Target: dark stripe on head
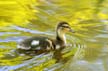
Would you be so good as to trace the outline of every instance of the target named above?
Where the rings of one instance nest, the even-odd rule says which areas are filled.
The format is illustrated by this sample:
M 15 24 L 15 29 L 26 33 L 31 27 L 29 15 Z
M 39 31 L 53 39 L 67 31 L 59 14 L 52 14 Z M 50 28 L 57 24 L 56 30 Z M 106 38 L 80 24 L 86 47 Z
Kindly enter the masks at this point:
M 69 25 L 67 22 L 63 21 L 61 22 L 60 21 L 58 25 L 57 26 L 57 30 L 59 27 L 68 27 Z M 68 26 L 66 26 L 66 25 L 67 25 Z

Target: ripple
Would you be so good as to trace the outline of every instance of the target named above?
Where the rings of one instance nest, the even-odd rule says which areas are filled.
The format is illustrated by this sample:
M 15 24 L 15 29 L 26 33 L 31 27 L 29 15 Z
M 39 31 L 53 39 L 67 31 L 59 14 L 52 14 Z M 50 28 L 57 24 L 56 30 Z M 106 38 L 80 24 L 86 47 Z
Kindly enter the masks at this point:
M 0 36 L 12 34 L 20 34 L 20 32 L 0 32 Z

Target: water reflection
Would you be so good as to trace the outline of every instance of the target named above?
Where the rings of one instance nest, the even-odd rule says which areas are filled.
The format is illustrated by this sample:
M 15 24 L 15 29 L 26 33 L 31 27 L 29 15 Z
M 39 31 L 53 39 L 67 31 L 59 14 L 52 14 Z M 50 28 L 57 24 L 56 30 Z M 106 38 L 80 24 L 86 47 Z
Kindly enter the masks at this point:
M 48 52 L 42 51 L 30 51 L 20 50 L 15 48 L 18 41 L 28 37 L 30 36 L 18 36 L 8 37 L 4 39 L 0 39 L 1 44 L 0 42 L 2 48 L 0 48 L 1 50 L 1 58 L 0 56 L 1 62 L 0 60 L 1 67 L 1 71 L 3 71 L 8 70 L 6 71 L 13 70 L 24 70 L 27 66 L 27 70 L 31 69 L 36 70 L 34 69 L 38 70 L 38 69 L 43 63 L 42 69 L 49 70 L 53 70 L 51 71 L 57 70 L 61 71 L 66 70 L 70 71 L 73 70 L 77 71 L 80 70 L 87 71 L 92 70 L 96 71 L 101 70 L 99 71 L 104 71 L 104 68 L 101 66 L 105 66 L 105 69 L 107 69 L 107 58 L 108 60 L 107 53 L 108 53 L 107 48 L 107 32 L 103 29 L 105 29 L 103 25 L 101 26 L 97 26 L 93 29 L 94 25 L 93 27 L 86 28 L 88 29 L 88 32 L 82 31 L 83 30 L 79 31 L 76 32 L 82 34 L 82 36 L 75 34 L 74 33 L 72 37 L 71 34 L 67 36 L 68 38 L 67 37 L 68 42 L 72 44 L 73 45 L 69 47 L 62 50 L 52 51 Z M 33 33 L 33 31 L 29 29 L 29 31 L 24 31 L 16 28 L 21 28 L 19 27 L 15 28 L 20 31 L 26 32 L 30 32 L 30 35 L 34 34 L 41 35 L 41 32 L 39 33 L 35 31 L 37 33 Z M 54 37 L 54 35 L 49 35 L 49 37 Z M 3 33 L 3 34 L 8 35 L 7 33 Z M 88 37 L 84 37 L 83 35 L 87 36 Z M 45 65 L 47 67 L 44 67 L 44 63 Z M 47 34 L 51 34 L 53 33 L 49 33 Z M 53 64 L 50 65 L 50 63 L 51 63 Z M 23 29 L 27 30 L 24 28 L 23 28 Z M 49 64 L 46 64 L 48 63 L 49 61 Z M 10 33 L 13 34 L 15 33 Z M 47 32 L 45 35 L 46 36 Z M 98 30 L 102 30 L 100 31 Z M 5 42 L 5 46 L 4 44 Z M 7 52 L 6 50 L 7 48 Z M 103 33 L 102 31 L 103 30 Z M 95 32 L 97 33 L 94 33 Z M 6 52 L 3 52 L 4 51 Z M 6 66 L 3 66 L 4 65 Z M 68 66 L 70 67 L 67 67 Z
M 44 71 L 42 70 L 49 71 L 95 71 L 107 71 L 108 69 L 108 24 L 107 26 L 108 21 L 103 19 L 103 17 L 101 21 L 101 17 L 98 18 L 97 13 L 104 15 L 99 10 L 103 9 L 102 7 L 97 9 L 96 12 L 94 12 L 95 8 L 103 2 L 106 1 L 104 0 L 102 2 L 96 3 L 96 7 L 93 6 L 95 6 L 95 1 L 88 1 L 88 0 L 83 3 L 82 1 L 77 0 L 71 1 L 59 0 L 39 0 L 40 5 L 35 8 L 39 11 L 37 14 L 37 20 L 33 20 L 29 22 L 32 22 L 26 25 L 27 26 L 24 25 L 23 27 L 15 25 L 12 25 L 8 27 L 2 28 L 0 28 L 0 71 L 8 71 L 12 70 L 19 71 Z M 41 51 L 28 51 L 20 50 L 16 49 L 17 42 L 20 42 L 18 41 L 28 37 L 41 35 L 45 36 L 54 37 L 54 30 L 52 30 L 57 22 L 61 21 L 61 20 L 65 21 L 69 21 L 73 29 L 74 27 L 76 31 L 76 33 L 75 34 L 71 34 L 67 35 L 68 44 L 69 42 L 72 46 L 66 48 L 62 50 L 53 51 L 49 52 Z

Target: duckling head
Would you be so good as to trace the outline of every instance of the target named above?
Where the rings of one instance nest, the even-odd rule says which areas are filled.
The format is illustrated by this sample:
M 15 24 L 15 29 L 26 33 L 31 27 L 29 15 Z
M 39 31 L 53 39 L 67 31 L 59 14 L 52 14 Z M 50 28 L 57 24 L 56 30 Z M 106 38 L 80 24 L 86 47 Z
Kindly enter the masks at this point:
M 75 31 L 71 29 L 70 25 L 66 22 L 63 21 L 61 22 L 57 25 L 57 30 L 55 30 L 59 33 L 62 32 L 60 33 L 65 33 L 70 32 L 74 33 Z

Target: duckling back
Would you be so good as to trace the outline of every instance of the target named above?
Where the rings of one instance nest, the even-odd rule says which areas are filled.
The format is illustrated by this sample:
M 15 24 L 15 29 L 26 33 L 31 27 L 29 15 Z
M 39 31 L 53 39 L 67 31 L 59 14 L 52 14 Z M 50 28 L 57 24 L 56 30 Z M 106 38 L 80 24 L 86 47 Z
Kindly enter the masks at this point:
M 31 37 L 33 38 L 29 38 L 24 40 L 17 45 L 18 50 L 19 49 L 28 50 L 54 50 L 55 49 L 55 45 L 53 40 L 49 38 L 45 37 Z

